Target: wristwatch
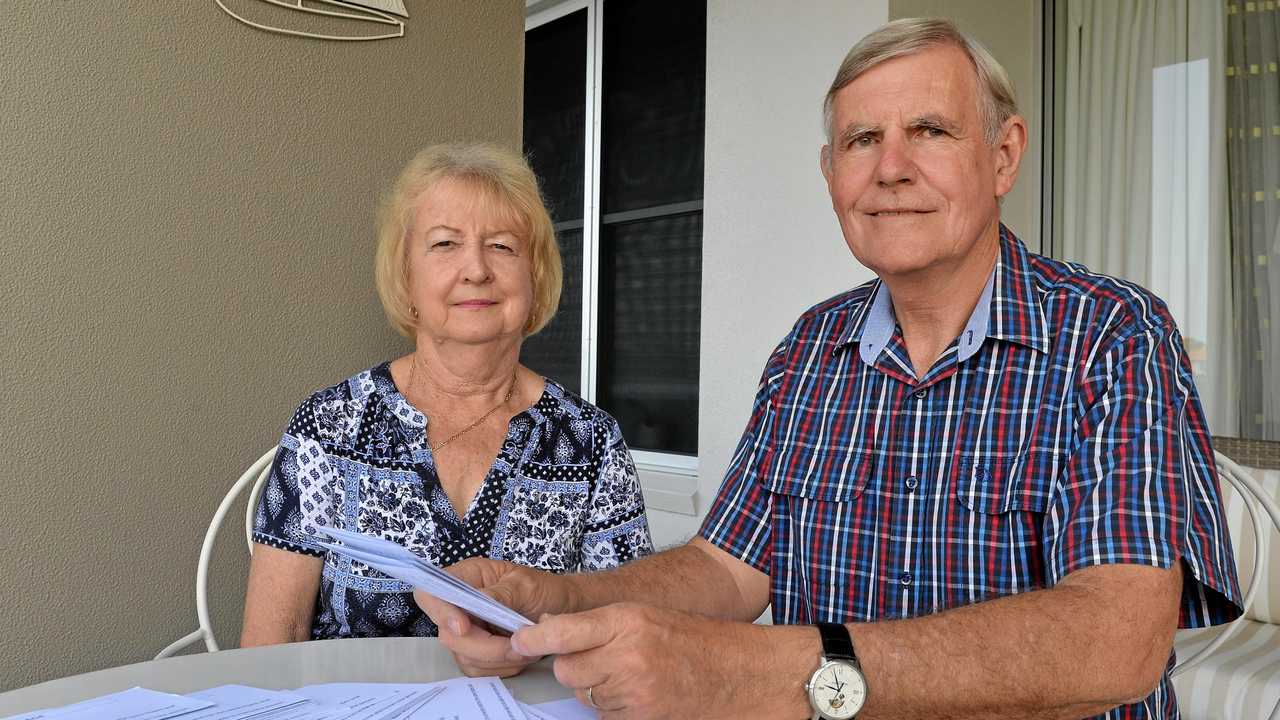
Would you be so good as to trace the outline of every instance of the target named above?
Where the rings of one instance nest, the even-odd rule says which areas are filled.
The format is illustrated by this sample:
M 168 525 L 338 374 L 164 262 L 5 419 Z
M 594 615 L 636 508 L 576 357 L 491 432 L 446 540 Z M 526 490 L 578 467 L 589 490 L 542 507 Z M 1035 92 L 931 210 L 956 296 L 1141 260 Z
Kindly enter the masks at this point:
M 851 638 L 847 628 L 843 624 L 831 623 L 816 623 L 823 645 L 823 654 L 820 665 L 810 678 L 805 688 L 811 706 L 815 714 L 812 720 L 849 720 L 855 717 L 866 701 L 868 689 L 866 681 L 855 655 Z

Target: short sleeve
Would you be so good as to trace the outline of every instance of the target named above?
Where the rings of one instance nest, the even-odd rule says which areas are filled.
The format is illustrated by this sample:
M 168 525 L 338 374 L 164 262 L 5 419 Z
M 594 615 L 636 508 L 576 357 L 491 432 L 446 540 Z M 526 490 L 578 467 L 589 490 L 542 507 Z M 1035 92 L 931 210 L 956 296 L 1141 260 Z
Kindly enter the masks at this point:
M 1185 562 L 1180 618 L 1181 627 L 1199 627 L 1231 621 L 1240 614 L 1240 593 L 1208 433 L 1180 335 L 1172 326 L 1138 329 L 1102 348 L 1085 374 L 1080 399 L 1082 410 L 1074 441 L 1050 498 L 1043 527 L 1047 580 L 1052 585 L 1080 568 L 1113 563 L 1136 564 L 1167 568 L 1180 560 Z
M 785 351 L 789 344 L 790 334 L 772 353 L 762 374 L 748 423 L 741 437 L 716 498 L 699 532 L 704 539 L 763 572 L 769 573 L 770 555 L 770 518 L 772 510 L 772 496 L 761 482 L 772 448 L 771 440 L 775 413 L 774 403 L 783 372 Z
M 581 570 L 599 570 L 615 567 L 653 552 L 653 542 L 645 511 L 645 505 L 635 465 L 616 420 L 602 412 L 594 433 L 595 451 L 599 453 L 599 473 L 592 484 L 588 520 L 583 534 L 581 556 Z
M 317 545 L 319 527 L 333 525 L 334 493 L 340 479 L 319 441 L 314 408 L 315 396 L 303 403 L 294 414 L 282 438 L 256 511 L 253 536 L 255 542 L 302 554 L 324 556 L 324 550 Z

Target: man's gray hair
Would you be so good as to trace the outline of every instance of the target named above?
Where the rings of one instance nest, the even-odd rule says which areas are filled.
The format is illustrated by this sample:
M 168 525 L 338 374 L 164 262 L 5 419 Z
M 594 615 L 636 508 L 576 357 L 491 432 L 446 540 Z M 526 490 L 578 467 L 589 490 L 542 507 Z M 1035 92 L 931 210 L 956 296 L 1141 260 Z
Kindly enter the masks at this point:
M 988 145 L 995 145 L 1004 122 L 1018 112 L 1014 90 L 1005 70 L 981 43 L 961 31 L 949 20 L 938 18 L 906 18 L 887 23 L 858 42 L 844 59 L 826 95 L 823 106 L 824 122 L 828 143 L 832 141 L 834 116 L 833 105 L 836 94 L 863 74 L 882 63 L 935 47 L 949 45 L 957 47 L 967 55 L 975 71 L 979 90 L 979 109 L 983 117 L 985 139 Z

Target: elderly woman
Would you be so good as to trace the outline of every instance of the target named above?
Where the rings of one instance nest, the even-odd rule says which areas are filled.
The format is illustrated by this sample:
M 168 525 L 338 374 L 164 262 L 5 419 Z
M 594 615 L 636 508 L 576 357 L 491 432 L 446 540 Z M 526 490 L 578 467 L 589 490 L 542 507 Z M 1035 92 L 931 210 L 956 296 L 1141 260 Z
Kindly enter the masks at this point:
M 558 304 L 562 270 L 553 230 L 532 172 L 518 155 L 486 145 L 440 145 L 423 150 L 404 168 L 385 203 L 380 219 L 375 273 L 379 296 L 392 325 L 416 344 L 412 353 L 381 364 L 310 396 L 289 421 L 257 511 L 241 642 L 243 646 L 326 638 L 403 635 L 434 636 L 438 630 L 414 602 L 412 588 L 346 557 L 328 553 L 316 544 L 319 527 L 340 527 L 398 542 L 435 564 L 448 565 L 473 555 L 497 558 L 557 572 L 610 568 L 653 550 L 633 461 L 614 418 L 554 382 L 519 364 L 521 341 L 547 324 Z

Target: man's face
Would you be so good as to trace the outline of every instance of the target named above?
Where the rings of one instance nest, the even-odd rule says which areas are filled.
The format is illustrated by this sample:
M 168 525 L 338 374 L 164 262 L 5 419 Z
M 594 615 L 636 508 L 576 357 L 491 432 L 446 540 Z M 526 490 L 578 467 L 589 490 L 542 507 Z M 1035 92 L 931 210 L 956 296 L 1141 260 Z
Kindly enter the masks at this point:
M 1013 153 L 1005 136 L 993 147 L 986 144 L 975 73 L 965 53 L 954 46 L 941 46 L 879 64 L 838 92 L 833 99 L 832 143 L 823 150 L 823 171 L 846 242 L 857 259 L 881 276 L 907 276 L 923 270 L 958 265 L 985 239 L 995 239 L 999 217 L 997 199 L 1013 187 L 1021 145 Z

